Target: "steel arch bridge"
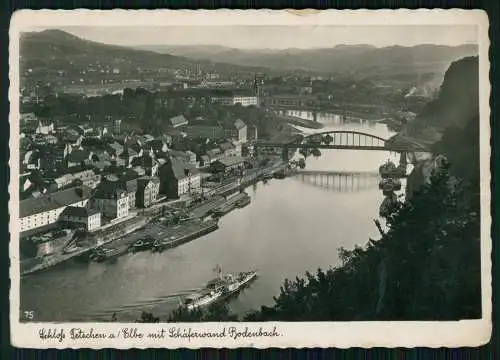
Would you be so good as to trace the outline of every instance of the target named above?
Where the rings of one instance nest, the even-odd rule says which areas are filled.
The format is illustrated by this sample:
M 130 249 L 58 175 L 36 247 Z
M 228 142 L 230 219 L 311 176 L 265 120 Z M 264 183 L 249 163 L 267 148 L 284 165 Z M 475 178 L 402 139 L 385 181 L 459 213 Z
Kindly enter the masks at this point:
M 254 149 L 258 152 L 262 149 L 268 149 L 275 153 L 280 151 L 284 161 L 289 161 L 289 150 L 300 149 L 336 149 L 353 150 L 384 151 L 397 152 L 402 154 L 410 152 L 428 151 L 424 146 L 408 139 L 403 139 L 399 141 L 394 141 L 391 139 L 385 139 L 381 137 L 363 132 L 346 130 L 331 130 L 312 134 L 305 136 L 301 135 L 297 135 L 290 139 L 278 141 L 258 141 L 254 143 Z
M 356 131 L 340 130 L 332 130 L 313 134 L 305 136 L 298 136 L 290 140 L 280 141 L 258 142 L 253 145 L 259 148 L 293 148 L 310 149 L 314 148 L 319 149 L 341 149 L 364 150 L 377 150 L 390 151 L 391 149 L 387 147 L 387 139 L 382 138 L 371 134 Z
M 375 135 L 357 131 L 343 130 L 332 130 L 313 134 L 303 137 L 302 143 L 308 144 L 309 143 L 318 146 L 332 146 L 332 148 L 357 148 L 372 147 L 381 148 L 385 150 L 387 149 L 386 145 L 387 139 Z

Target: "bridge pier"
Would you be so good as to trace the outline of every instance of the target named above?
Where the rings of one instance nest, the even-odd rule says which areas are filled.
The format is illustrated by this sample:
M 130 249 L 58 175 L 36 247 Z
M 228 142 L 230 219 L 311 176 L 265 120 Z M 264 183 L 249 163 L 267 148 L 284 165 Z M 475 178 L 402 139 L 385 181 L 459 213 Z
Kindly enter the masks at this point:
M 406 167 L 408 162 L 408 160 L 407 156 L 408 156 L 406 152 L 401 152 L 400 156 L 400 160 L 399 162 L 400 166 L 402 166 Z

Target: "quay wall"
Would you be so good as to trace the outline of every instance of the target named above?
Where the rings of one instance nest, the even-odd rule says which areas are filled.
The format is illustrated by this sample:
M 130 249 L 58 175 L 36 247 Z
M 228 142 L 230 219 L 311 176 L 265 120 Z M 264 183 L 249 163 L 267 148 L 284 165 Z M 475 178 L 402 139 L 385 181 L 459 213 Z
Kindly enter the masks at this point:
M 99 232 L 88 236 L 80 241 L 89 245 L 82 248 L 75 247 L 70 253 L 61 253 L 25 260 L 20 262 L 20 270 L 21 276 L 33 273 L 48 268 L 94 249 L 97 247 L 110 242 L 133 232 L 143 227 L 148 223 L 148 219 L 143 217 L 136 217 L 124 223 L 119 223 L 99 233 Z

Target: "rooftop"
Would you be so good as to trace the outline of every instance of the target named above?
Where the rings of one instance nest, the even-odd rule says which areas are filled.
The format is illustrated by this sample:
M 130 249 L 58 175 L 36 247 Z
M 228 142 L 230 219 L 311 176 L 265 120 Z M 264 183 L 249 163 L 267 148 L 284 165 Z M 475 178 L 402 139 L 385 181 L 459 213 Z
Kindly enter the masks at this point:
M 245 158 L 238 156 L 231 156 L 229 157 L 224 157 L 218 160 L 218 162 L 227 167 L 228 167 L 241 164 L 242 163 L 245 161 Z
M 69 161 L 72 162 L 76 163 L 80 163 L 84 161 L 89 159 L 92 153 L 87 150 L 75 150 L 71 152 L 69 156 Z
M 194 175 L 198 173 L 198 170 L 193 166 L 189 164 L 183 162 L 176 159 L 171 159 L 171 164 L 172 170 L 176 179 L 181 180 L 189 176 L 190 175 Z
M 182 125 L 187 124 L 188 121 L 187 120 L 183 115 L 179 115 L 170 119 L 170 122 L 174 127 Z
M 89 198 L 90 196 L 90 188 L 84 186 L 80 187 L 74 187 L 60 191 L 51 193 L 35 198 L 30 198 L 19 202 L 19 217 L 21 218 L 36 214 L 66 206 L 74 204 Z
M 68 206 L 69 207 L 65 208 L 62 214 L 65 215 L 69 216 L 82 217 L 86 217 L 99 213 L 99 211 L 95 209 L 92 209 L 84 207 Z
M 94 194 L 94 197 L 102 199 L 116 199 L 126 192 L 126 191 L 122 189 L 122 184 L 116 181 L 102 181 L 98 186 Z

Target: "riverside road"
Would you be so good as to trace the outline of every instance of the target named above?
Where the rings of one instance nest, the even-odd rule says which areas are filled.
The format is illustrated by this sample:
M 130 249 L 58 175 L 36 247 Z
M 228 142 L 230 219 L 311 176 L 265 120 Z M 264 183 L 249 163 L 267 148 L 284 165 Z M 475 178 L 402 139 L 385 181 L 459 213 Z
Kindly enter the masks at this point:
M 213 268 L 219 263 L 226 272 L 237 272 L 257 268 L 261 277 L 229 304 L 232 311 L 242 314 L 261 305 L 271 305 L 285 279 L 303 275 L 307 271 L 315 272 L 320 267 L 324 269 L 339 264 L 338 247 L 352 248 L 356 245 L 365 245 L 369 238 L 377 239 L 379 235 L 372 218 L 377 218 L 383 196 L 375 181 L 373 187 L 353 191 L 335 192 L 291 177 L 283 180 L 276 179 L 250 186 L 245 190 L 251 196 L 251 203 L 246 207 L 234 210 L 220 219 L 218 230 L 181 246 L 158 253 L 148 251 L 124 255 L 114 263 L 78 263 L 72 260 L 48 270 L 21 279 L 21 312 L 33 311 L 35 321 L 109 321 L 113 313 L 117 313 L 119 321 L 135 321 L 142 311 L 149 311 L 163 319 L 177 306 L 181 297 L 201 287 L 214 277 Z M 372 172 L 388 159 L 399 160 L 389 153 L 380 151 L 323 150 L 320 158 L 308 158 L 306 170 Z M 392 135 L 384 125 L 336 126 L 326 124 L 322 131 L 330 129 L 350 129 L 388 138 Z M 217 205 L 207 203 L 205 210 Z

